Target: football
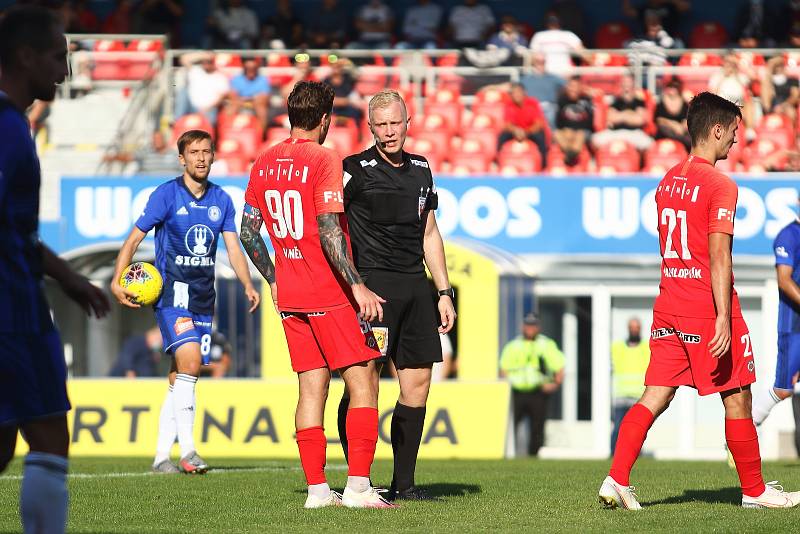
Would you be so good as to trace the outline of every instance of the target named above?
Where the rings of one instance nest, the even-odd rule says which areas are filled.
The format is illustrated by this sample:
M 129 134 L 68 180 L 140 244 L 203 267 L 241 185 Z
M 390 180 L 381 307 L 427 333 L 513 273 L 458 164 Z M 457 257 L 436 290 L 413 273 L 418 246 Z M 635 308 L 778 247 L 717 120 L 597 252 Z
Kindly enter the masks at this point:
M 161 274 L 154 265 L 144 262 L 134 262 L 125 269 L 122 274 L 119 282 L 122 287 L 136 294 L 136 302 L 141 305 L 150 305 L 155 304 L 161 293 L 163 285 L 163 280 Z

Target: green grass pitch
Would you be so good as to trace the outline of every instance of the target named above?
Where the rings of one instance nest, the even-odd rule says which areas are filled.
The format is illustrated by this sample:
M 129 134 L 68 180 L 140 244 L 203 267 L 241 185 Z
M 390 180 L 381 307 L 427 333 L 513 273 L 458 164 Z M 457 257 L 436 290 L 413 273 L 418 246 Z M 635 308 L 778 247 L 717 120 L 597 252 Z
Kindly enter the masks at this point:
M 298 461 L 239 460 L 211 458 L 213 471 L 203 476 L 148 475 L 148 459 L 75 458 L 71 463 L 69 532 L 94 533 L 196 532 L 200 533 L 245 532 L 549 532 L 763 532 L 792 530 L 800 518 L 800 510 L 747 510 L 737 506 L 740 498 L 736 473 L 723 462 L 673 462 L 644 459 L 637 464 L 632 480 L 645 510 L 638 513 L 600 509 L 596 494 L 609 462 L 529 460 L 493 461 L 419 461 L 417 483 L 442 496 L 442 502 L 404 502 L 399 510 L 301 509 L 306 494 Z M 22 461 L 18 458 L 0 478 L 0 532 L 19 532 L 17 505 Z M 766 480 L 778 479 L 789 489 L 800 489 L 800 466 L 796 463 L 765 463 Z M 332 464 L 328 471 L 330 484 L 340 491 L 347 477 L 343 464 Z M 377 461 L 373 470 L 375 482 L 385 484 L 390 480 L 391 462 Z

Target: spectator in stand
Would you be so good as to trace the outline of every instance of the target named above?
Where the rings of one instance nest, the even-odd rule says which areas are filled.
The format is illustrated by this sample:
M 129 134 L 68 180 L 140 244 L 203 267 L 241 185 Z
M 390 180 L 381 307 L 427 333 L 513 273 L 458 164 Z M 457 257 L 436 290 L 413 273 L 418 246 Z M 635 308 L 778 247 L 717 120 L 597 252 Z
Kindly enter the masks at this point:
M 370 0 L 367 4 L 363 6 L 359 9 L 355 19 L 355 26 L 359 33 L 358 40 L 349 44 L 347 48 L 386 49 L 391 48 L 392 34 L 392 29 L 394 22 L 394 16 L 392 10 L 381 0 Z
M 556 129 L 554 133 L 554 139 L 564 154 L 567 165 L 572 166 L 578 162 L 578 158 L 591 137 L 593 129 L 593 106 L 591 100 L 586 96 L 580 78 L 576 76 L 569 79 L 565 85 L 563 93 L 558 102 L 558 109 L 556 117 Z
M 785 60 L 782 54 L 770 59 L 767 63 L 761 83 L 761 102 L 765 113 L 777 113 L 788 117 L 795 124 L 797 113 L 797 107 L 800 102 L 800 91 L 798 79 L 787 75 L 785 67 Z
M 559 19 L 562 29 L 572 32 L 579 36 L 583 36 L 585 27 L 585 16 L 583 8 L 580 1 L 576 0 L 554 0 L 550 6 L 550 10 L 554 12 Z
M 582 40 L 572 32 L 561 29 L 560 22 L 555 12 L 549 11 L 545 18 L 545 25 L 546 29 L 536 33 L 531 40 L 530 47 L 534 53 L 544 54 L 545 60 L 545 70 L 550 73 L 562 76 L 568 74 L 573 67 L 571 56 L 575 54 L 580 54 L 583 50 Z
M 648 116 L 646 106 L 642 97 L 636 89 L 632 75 L 626 74 L 620 79 L 620 93 L 614 97 L 607 113 L 606 122 L 606 129 L 595 134 L 592 139 L 593 144 L 598 147 L 606 145 L 617 140 L 621 140 L 629 143 L 641 151 L 645 150 L 652 144 L 653 140 L 644 130 L 648 122 Z
M 115 8 L 107 17 L 104 21 L 101 29 L 102 33 L 111 34 L 125 34 L 132 33 L 133 3 L 129 0 L 116 0 Z
M 165 177 L 182 175 L 184 169 L 175 152 L 167 143 L 163 132 L 157 129 L 153 132 L 150 144 L 141 148 L 134 152 L 121 151 L 104 157 L 104 161 L 108 163 L 115 162 L 126 164 L 132 162 L 136 163 L 135 174 Z
M 276 11 L 272 16 L 268 17 L 262 27 L 261 34 L 262 40 L 269 41 L 276 39 L 280 40 L 283 48 L 298 48 L 305 44 L 302 21 L 294 14 L 290 0 L 277 0 Z
M 736 19 L 736 37 L 740 47 L 749 48 L 764 47 L 769 48 L 775 46 L 780 34 L 780 26 L 770 6 L 763 0 L 745 0 L 740 7 Z
M 338 0 L 323 0 L 321 5 L 318 10 L 314 10 L 315 16 L 310 18 L 307 24 L 309 47 L 318 49 L 331 48 L 343 48 L 349 20 L 346 10 L 342 6 L 338 4 Z
M 259 73 L 260 61 L 257 57 L 245 57 L 243 61 L 243 72 L 232 79 L 230 83 L 229 103 L 226 112 L 235 115 L 243 109 L 251 111 L 256 115 L 263 130 L 266 131 L 268 123 L 268 108 L 271 89 L 268 79 Z
M 154 377 L 159 376 L 158 365 L 161 357 L 162 335 L 158 326 L 154 326 L 142 334 L 135 334 L 125 340 L 117 360 L 108 375 L 115 377 L 135 378 L 142 377 Z
M 680 142 L 689 150 L 691 146 L 691 140 L 688 131 L 687 121 L 688 105 L 683 95 L 682 84 L 679 79 L 673 78 L 664 86 L 660 101 L 656 108 L 654 115 L 656 126 L 655 139 L 672 139 Z
M 259 21 L 254 11 L 243 4 L 242 0 L 222 0 L 222 5 L 214 10 L 213 14 L 207 20 L 207 25 L 211 42 L 209 48 L 245 49 L 252 48 L 259 35 Z
M 437 47 L 438 33 L 442 23 L 443 11 L 441 6 L 429 0 L 418 0 L 417 5 L 408 8 L 405 14 L 402 28 L 403 40 L 397 44 L 397 48 L 410 49 L 432 49 Z
M 528 138 L 536 144 L 541 154 L 543 163 L 547 153 L 545 134 L 547 124 L 538 101 L 534 98 L 527 95 L 523 86 L 518 83 L 511 84 L 510 99 L 505 108 L 505 125 L 498 138 L 498 150 L 509 140 L 523 141 Z
M 521 76 L 520 81 L 524 88 L 527 94 L 537 99 L 551 128 L 555 127 L 555 118 L 557 110 L 557 105 L 559 96 L 565 83 L 564 79 L 558 76 L 546 72 L 544 55 L 539 53 L 533 53 L 531 57 L 531 71 Z
M 486 4 L 479 4 L 477 0 L 464 0 L 463 4 L 455 7 L 451 10 L 448 22 L 449 30 L 454 46 L 462 48 L 483 48 L 489 37 L 496 23 L 491 9 Z
M 95 33 L 99 31 L 99 22 L 98 18 L 88 4 L 88 0 L 77 0 L 75 3 L 75 16 L 77 27 L 81 29 L 77 33 Z
M 679 25 L 682 19 L 689 11 L 692 3 L 688 0 L 646 0 L 638 6 L 634 6 L 630 0 L 623 0 L 623 11 L 625 15 L 637 21 L 642 27 L 646 27 L 648 18 L 655 18 L 659 20 L 663 23 L 664 30 L 670 35 L 678 35 L 680 31 Z
M 501 20 L 500 31 L 495 34 L 490 38 L 486 48 L 490 50 L 495 49 L 507 49 L 511 52 L 522 57 L 527 51 L 527 45 L 525 37 L 520 33 L 518 24 L 514 17 L 510 15 L 504 15 Z
M 137 33 L 148 34 L 168 34 L 173 47 L 177 45 L 175 37 L 179 35 L 179 23 L 184 11 L 182 1 L 178 0 L 142 0 L 138 5 L 135 12 L 134 25 L 134 31 Z
M 645 30 L 643 35 L 628 42 L 625 47 L 635 51 L 633 55 L 638 56 L 638 60 L 643 64 L 657 66 L 663 65 L 667 62 L 666 49 L 683 48 L 683 42 L 671 36 L 663 27 L 659 18 L 654 15 L 646 17 L 645 24 Z M 632 63 L 635 62 L 636 58 L 632 58 Z
M 749 88 L 751 81 L 747 74 L 740 67 L 738 57 L 731 51 L 724 57 L 721 69 L 714 73 L 709 80 L 709 90 L 714 93 L 727 99 L 742 107 L 743 123 L 749 128 L 753 127 L 752 95 Z M 748 140 L 753 136 L 752 132 L 748 132 Z
M 781 43 L 788 43 L 791 35 L 794 28 L 800 28 L 800 0 L 788 0 L 780 10 L 777 17 L 781 27 L 780 34 L 779 33 Z M 800 427 L 798 427 L 798 432 L 800 432 Z
M 355 121 L 360 130 L 363 117 L 363 112 L 358 106 L 358 94 L 355 90 L 355 80 L 352 74 L 353 64 L 347 59 L 331 55 L 329 58 L 329 64 L 331 68 L 331 73 L 324 81 L 334 89 L 334 94 L 333 113 L 334 119 L 338 122 L 340 118 L 346 119 L 349 118 Z
M 187 68 L 187 77 L 185 90 L 179 93 L 176 103 L 176 116 L 181 116 L 188 113 L 198 112 L 206 116 L 211 123 L 215 125 L 219 108 L 230 91 L 230 86 L 228 78 L 216 68 L 213 54 L 209 52 L 192 52 L 181 55 L 180 60 L 181 64 Z

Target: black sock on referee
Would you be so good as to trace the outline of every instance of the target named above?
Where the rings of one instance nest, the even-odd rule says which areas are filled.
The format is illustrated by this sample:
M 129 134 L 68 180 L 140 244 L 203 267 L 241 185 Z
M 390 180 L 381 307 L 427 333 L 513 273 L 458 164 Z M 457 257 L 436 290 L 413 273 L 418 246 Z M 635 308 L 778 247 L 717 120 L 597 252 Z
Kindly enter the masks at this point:
M 391 424 L 391 440 L 394 456 L 394 472 L 392 486 L 399 491 L 403 491 L 414 485 L 414 476 L 417 457 L 421 441 L 426 411 L 425 407 L 414 408 L 406 406 L 398 402 L 395 407 Z
M 348 460 L 348 445 L 346 427 L 346 419 L 350 400 L 349 395 L 345 394 L 341 398 L 338 409 L 338 415 L 337 420 L 339 437 L 346 461 Z

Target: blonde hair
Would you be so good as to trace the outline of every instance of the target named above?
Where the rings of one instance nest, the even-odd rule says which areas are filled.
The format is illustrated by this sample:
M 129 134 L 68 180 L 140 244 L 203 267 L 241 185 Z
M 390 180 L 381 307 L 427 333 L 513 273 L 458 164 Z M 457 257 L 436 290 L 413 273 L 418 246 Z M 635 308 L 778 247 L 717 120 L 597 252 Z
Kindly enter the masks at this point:
M 390 89 L 383 89 L 377 93 L 370 99 L 368 107 L 368 115 L 370 123 L 372 122 L 373 113 L 375 109 L 382 109 L 387 107 L 396 102 L 400 102 L 403 112 L 404 119 L 408 119 L 407 109 L 404 101 L 401 95 L 396 90 Z

